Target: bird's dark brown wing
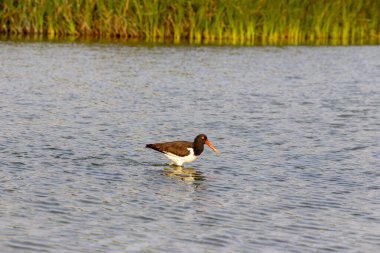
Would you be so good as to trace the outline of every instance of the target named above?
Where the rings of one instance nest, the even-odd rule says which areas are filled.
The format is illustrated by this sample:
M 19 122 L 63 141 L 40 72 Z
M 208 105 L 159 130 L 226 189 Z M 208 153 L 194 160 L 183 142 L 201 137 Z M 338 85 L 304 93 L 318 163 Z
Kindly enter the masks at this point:
M 163 153 L 170 153 L 174 154 L 178 156 L 185 156 L 189 155 L 189 151 L 188 148 L 192 148 L 193 144 L 192 142 L 182 141 L 175 141 L 173 142 L 159 143 L 151 144 L 147 144 L 146 147 L 149 148 L 150 148 Z

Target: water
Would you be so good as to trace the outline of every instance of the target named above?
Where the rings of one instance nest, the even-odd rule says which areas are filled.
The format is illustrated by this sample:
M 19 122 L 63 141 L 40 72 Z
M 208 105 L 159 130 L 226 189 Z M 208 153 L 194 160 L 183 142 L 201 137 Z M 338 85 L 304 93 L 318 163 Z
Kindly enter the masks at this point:
M 380 252 L 380 83 L 380 47 L 173 47 L 147 47 L 100 44 L 40 43 L 0 42 L 0 252 L 9 252 Z M 205 133 L 221 153 L 219 158 L 208 147 L 198 160 L 182 169 L 170 167 L 159 153 L 144 148 L 146 143 L 175 140 L 192 140 L 198 133 Z

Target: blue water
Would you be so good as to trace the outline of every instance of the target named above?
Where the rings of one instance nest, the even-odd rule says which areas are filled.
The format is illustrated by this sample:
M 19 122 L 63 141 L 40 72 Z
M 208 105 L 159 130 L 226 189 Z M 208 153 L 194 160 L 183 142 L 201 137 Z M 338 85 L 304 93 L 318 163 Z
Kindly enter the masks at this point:
M 0 48 L 0 252 L 320 252 L 380 252 L 380 241 L 380 47 L 153 47 L 101 44 L 41 43 L 3 42 Z M 147 143 L 180 140 L 193 140 L 198 133 L 205 133 L 222 155 L 218 157 L 208 147 L 197 161 L 182 168 L 169 167 L 163 155 L 143 147 Z

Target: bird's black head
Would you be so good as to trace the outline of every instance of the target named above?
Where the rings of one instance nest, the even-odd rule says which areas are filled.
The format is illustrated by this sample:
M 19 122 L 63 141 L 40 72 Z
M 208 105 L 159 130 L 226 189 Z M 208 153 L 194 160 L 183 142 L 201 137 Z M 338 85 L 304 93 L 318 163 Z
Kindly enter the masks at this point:
M 196 136 L 194 141 L 195 143 L 199 142 L 204 144 L 207 139 L 207 136 L 204 134 L 198 134 L 200 135 Z
M 204 148 L 204 144 L 205 144 L 210 147 L 213 151 L 219 155 L 220 154 L 218 150 L 214 147 L 208 139 L 206 135 L 204 134 L 199 134 L 195 139 L 193 145 L 195 155 L 199 155 L 203 152 Z

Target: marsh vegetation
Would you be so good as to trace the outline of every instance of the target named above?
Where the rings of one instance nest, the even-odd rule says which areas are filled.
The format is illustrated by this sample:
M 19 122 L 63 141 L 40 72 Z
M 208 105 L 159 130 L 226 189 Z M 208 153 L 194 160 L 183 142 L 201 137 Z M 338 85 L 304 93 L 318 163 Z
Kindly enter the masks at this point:
M 317 43 L 352 44 L 380 43 L 380 1 L 374 0 L 343 0 L 325 1 L 303 0 L 243 0 L 239 1 L 225 0 L 178 0 L 174 1 L 164 0 L 25 0 L 0 0 L 0 32 L 4 35 L 16 35 L 43 36 L 51 38 L 70 36 L 78 37 L 134 39 L 143 41 L 154 42 L 170 41 L 177 43 L 185 41 L 192 43 L 264 44 L 294 44 Z

